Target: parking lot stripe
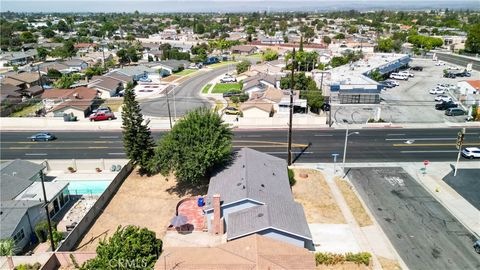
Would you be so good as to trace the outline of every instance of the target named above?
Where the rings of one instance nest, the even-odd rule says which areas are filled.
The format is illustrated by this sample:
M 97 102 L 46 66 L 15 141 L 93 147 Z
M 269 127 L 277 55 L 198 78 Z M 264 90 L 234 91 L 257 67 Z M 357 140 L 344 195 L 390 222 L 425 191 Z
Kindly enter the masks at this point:
M 411 140 L 426 141 L 430 140 L 434 141 L 449 140 L 456 140 L 456 138 L 387 138 L 386 141 L 404 141 Z
M 454 153 L 459 152 L 456 150 L 409 150 L 405 151 L 399 151 L 402 153 Z
M 26 156 L 45 156 L 48 154 L 44 153 L 25 153 Z

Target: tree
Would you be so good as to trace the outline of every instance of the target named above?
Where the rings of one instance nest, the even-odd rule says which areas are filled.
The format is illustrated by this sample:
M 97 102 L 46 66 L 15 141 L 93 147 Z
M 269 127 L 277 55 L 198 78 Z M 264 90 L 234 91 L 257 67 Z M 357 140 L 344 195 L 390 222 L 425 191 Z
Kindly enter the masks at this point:
M 382 38 L 378 40 L 377 50 L 381 52 L 392 52 L 394 44 L 393 45 L 393 40 L 390 38 Z
M 272 49 L 267 49 L 262 56 L 262 59 L 265 61 L 270 61 L 277 60 L 279 56 L 277 51 L 271 50 Z
M 57 29 L 62 32 L 67 32 L 69 31 L 69 27 L 68 26 L 64 20 L 60 20 L 57 25 Z
M 316 83 L 313 79 L 309 78 L 310 79 L 307 84 L 307 95 L 306 93 L 307 104 L 310 108 L 312 112 L 318 113 L 324 102 L 324 99 L 322 93 L 317 87 Z
M 369 74 L 372 79 L 376 81 L 382 81 L 383 79 L 383 77 L 378 69 L 376 69 Z
M 342 33 L 340 33 L 334 36 L 336 37 L 333 38 L 338 39 L 345 39 L 345 35 Z
M 42 34 L 44 38 L 51 38 L 55 37 L 55 33 L 52 29 L 48 28 L 46 28 L 42 30 Z
M 56 88 L 60 88 L 65 89 L 69 88 L 77 82 L 81 77 L 81 75 L 77 74 L 63 74 L 54 84 L 54 85 Z
M 20 34 L 20 41 L 24 43 L 36 43 L 37 39 L 30 31 L 25 31 Z
M 228 125 L 224 123 L 219 114 L 205 107 L 202 107 L 189 112 L 184 118 L 176 123 L 172 130 L 165 135 L 158 143 L 151 166 L 151 172 L 159 172 L 164 175 L 174 172 L 179 184 L 194 185 L 208 183 L 208 175 L 218 166 L 223 164 L 229 160 L 231 156 L 232 144 L 232 132 Z
M 479 23 L 472 25 L 469 29 L 467 34 L 467 38 L 465 42 L 465 51 L 471 53 L 480 53 L 480 23 Z
M 162 241 L 156 238 L 155 232 L 149 230 L 145 228 L 141 228 L 131 225 L 122 228 L 119 226 L 114 234 L 106 241 L 101 241 L 96 250 L 97 256 L 93 259 L 87 261 L 80 269 L 85 270 L 103 269 L 108 270 L 153 269 L 155 263 L 159 257 L 162 251 Z
M 135 165 L 140 166 L 141 173 L 146 173 L 148 166 L 148 161 L 152 158 L 155 144 L 151 135 L 151 132 L 146 123 L 143 123 L 143 116 L 138 102 L 135 98 L 135 94 L 133 90 L 133 84 L 129 83 L 125 91 L 124 98 L 124 103 L 122 113 L 123 142 L 126 154 L 134 166 Z
M 251 65 L 252 64 L 248 61 L 245 61 L 245 60 L 241 62 L 236 65 L 237 74 L 239 74 L 243 73 L 247 71 Z
M 13 256 L 15 253 L 15 241 L 12 239 L 3 239 L 1 240 L 0 241 L 0 256 Z
M 62 77 L 62 73 L 56 69 L 48 69 L 47 73 L 47 77 L 50 79 L 55 80 L 61 77 Z
M 41 60 L 45 60 L 48 55 L 49 51 L 46 48 L 42 47 L 37 47 L 36 49 L 37 53 L 37 57 Z
M 328 45 L 331 44 L 331 40 L 332 41 L 330 37 L 328 36 L 323 36 L 323 42 Z

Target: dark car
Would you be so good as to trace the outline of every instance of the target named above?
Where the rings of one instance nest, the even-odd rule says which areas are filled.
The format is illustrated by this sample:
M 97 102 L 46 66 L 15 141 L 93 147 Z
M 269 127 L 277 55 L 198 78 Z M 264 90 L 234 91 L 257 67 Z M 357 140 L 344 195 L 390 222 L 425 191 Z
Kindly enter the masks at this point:
M 435 109 L 440 110 L 446 110 L 451 108 L 455 108 L 459 106 L 455 103 L 451 101 L 447 102 L 443 102 L 435 105 Z
M 28 138 L 32 141 L 51 141 L 56 139 L 56 137 L 52 134 L 47 132 L 43 132 L 41 133 L 40 133 L 33 135 L 30 137 Z
M 412 70 L 417 71 L 423 71 L 423 67 L 419 66 L 415 66 L 411 68 Z
M 458 77 L 471 77 L 471 73 L 467 72 L 468 71 L 464 71 L 462 72 L 454 74 Z
M 226 92 L 224 93 L 223 94 L 224 99 L 226 97 L 239 96 L 242 94 L 239 92 Z
M 380 81 L 379 83 L 385 88 L 392 88 L 396 85 L 394 85 L 390 82 L 386 81 Z
M 456 74 L 447 72 L 448 73 L 444 73 L 443 77 L 448 78 L 456 78 L 457 77 Z
M 474 243 L 473 247 L 476 252 L 480 254 L 480 240 L 478 240 Z
M 450 116 L 452 116 L 465 115 L 466 113 L 463 109 L 457 108 L 450 108 L 445 111 L 445 115 Z
M 332 106 L 328 103 L 324 103 L 321 107 L 322 110 L 325 111 L 330 111 L 331 107 Z

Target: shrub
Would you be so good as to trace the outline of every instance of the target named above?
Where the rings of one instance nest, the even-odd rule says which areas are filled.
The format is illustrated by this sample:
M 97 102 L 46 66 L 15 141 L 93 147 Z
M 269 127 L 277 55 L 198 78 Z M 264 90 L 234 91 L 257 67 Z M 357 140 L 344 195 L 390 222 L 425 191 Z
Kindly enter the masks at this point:
M 13 269 L 16 270 L 39 270 L 41 268 L 41 264 L 38 262 L 37 262 L 32 265 L 33 264 L 22 264 L 18 265 Z
M 347 261 L 348 262 L 353 262 L 360 265 L 361 263 L 369 267 L 371 259 L 371 254 L 367 252 L 353 253 L 340 254 L 319 252 L 315 254 L 316 265 L 329 265 L 342 264 Z
M 295 185 L 296 181 L 293 170 L 288 168 L 288 174 L 289 182 L 291 187 Z
M 34 232 L 35 230 L 35 234 L 40 242 L 42 243 L 46 241 L 48 238 L 49 233 L 48 224 L 47 220 L 46 220 L 39 222 L 35 227 Z M 51 222 L 52 228 L 56 228 L 56 224 L 53 222 Z
M 357 264 L 363 264 L 367 266 L 370 264 L 371 256 L 371 254 L 367 252 L 361 252 L 359 253 L 346 253 L 345 256 L 345 260 L 350 262 L 354 262 Z

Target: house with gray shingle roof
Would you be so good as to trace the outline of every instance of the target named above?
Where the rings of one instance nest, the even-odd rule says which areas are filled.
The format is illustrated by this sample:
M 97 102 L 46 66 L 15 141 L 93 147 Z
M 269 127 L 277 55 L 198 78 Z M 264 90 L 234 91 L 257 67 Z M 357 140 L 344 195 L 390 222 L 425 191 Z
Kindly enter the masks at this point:
M 21 160 L 16 160 L 0 164 L 0 229 L 0 239 L 14 239 L 17 251 L 21 251 L 31 243 L 35 241 L 34 229 L 36 224 L 46 219 L 45 205 L 41 180 L 44 176 L 43 174 L 44 166 L 32 162 Z M 45 191 L 48 203 L 49 214 L 52 218 L 69 202 L 68 183 L 52 182 L 45 182 Z
M 204 209 L 209 231 L 219 234 L 225 232 L 227 241 L 236 239 L 253 234 L 259 234 L 290 243 L 304 248 L 313 249 L 312 238 L 302 206 L 294 200 L 290 187 L 288 176 L 287 167 L 285 160 L 247 148 L 242 148 L 236 155 L 235 159 L 229 166 L 211 177 Z M 217 210 L 221 213 L 214 215 Z

